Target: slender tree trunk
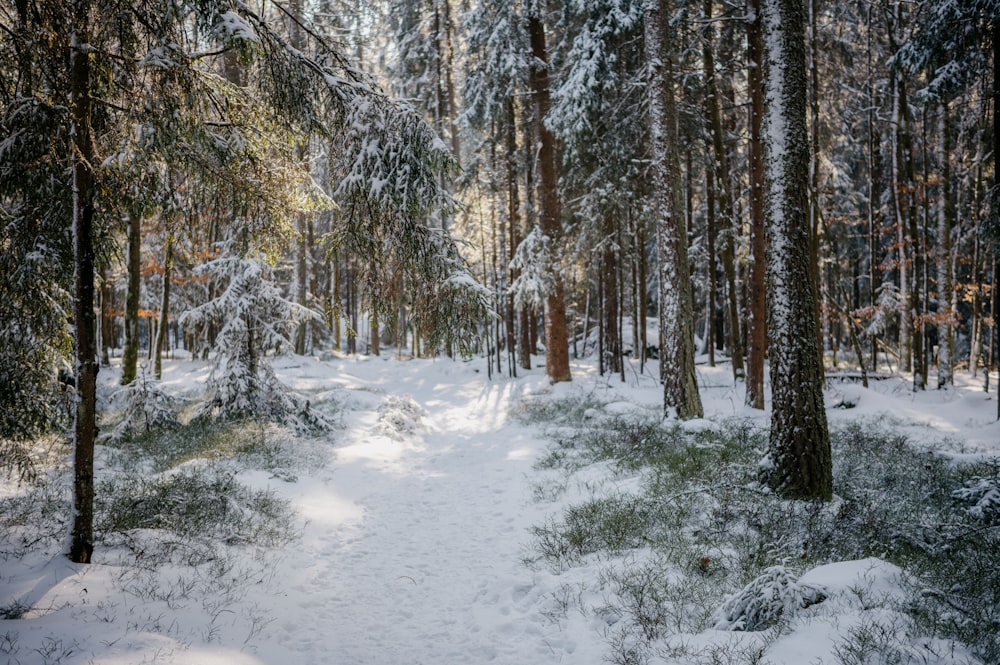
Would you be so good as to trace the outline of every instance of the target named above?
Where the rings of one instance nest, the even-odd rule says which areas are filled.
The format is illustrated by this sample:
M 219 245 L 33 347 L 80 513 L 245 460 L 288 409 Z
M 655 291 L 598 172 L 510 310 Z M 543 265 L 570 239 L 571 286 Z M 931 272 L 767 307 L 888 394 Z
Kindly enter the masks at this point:
M 1000 166 L 1000 85 L 996 85 L 1000 77 L 1000 21 L 994 19 L 992 32 L 993 54 L 993 137 L 994 179 L 993 194 L 991 204 L 994 223 L 1000 225 L 1000 174 L 998 170 Z M 997 288 L 1000 281 L 1000 241 L 994 239 L 993 256 L 993 279 L 992 300 L 993 322 L 993 340 L 994 358 L 1000 358 L 1000 328 L 997 324 L 997 318 L 1000 313 L 1000 295 Z M 997 399 L 997 419 L 1000 420 L 1000 399 Z M 998 395 L 1000 395 L 1000 372 L 998 372 Z
M 951 130 L 949 122 L 948 104 L 944 103 L 941 108 L 942 158 L 942 192 L 938 212 L 939 220 L 938 291 L 939 342 L 938 389 L 953 385 L 954 381 L 953 365 L 954 347 L 954 329 L 952 323 L 955 317 L 951 304 L 953 291 L 951 232 L 954 215 L 951 181 Z
M 603 349 L 606 361 L 606 366 L 609 372 L 620 373 L 622 369 L 621 342 L 618 325 L 619 308 L 617 272 L 618 268 L 617 264 L 614 239 L 615 229 L 615 220 L 611 215 L 606 213 L 604 217 L 604 240 L 601 259 L 602 294 L 603 330 Z
M 644 370 L 649 344 L 647 329 L 648 309 L 648 263 L 646 246 L 647 242 L 647 231 L 643 220 L 638 220 L 637 243 L 639 248 L 638 285 L 638 316 L 640 323 L 640 338 L 641 354 L 640 371 Z
M 892 116 L 891 186 L 896 244 L 896 263 L 901 304 L 900 309 L 899 338 L 900 370 L 907 372 L 912 370 L 911 324 L 912 318 L 909 314 L 909 259 L 906 246 L 906 220 L 907 208 L 903 190 L 909 187 L 904 182 L 902 160 L 903 144 L 906 136 L 905 121 L 905 99 L 903 90 L 902 74 L 894 70 L 892 77 L 893 107 Z
M 809 46 L 809 83 L 807 89 L 809 93 L 810 137 L 811 142 L 809 168 L 809 252 L 810 284 L 817 310 L 816 340 L 820 355 L 820 374 L 822 378 L 825 374 L 824 362 L 823 305 L 821 283 L 822 275 L 819 261 L 821 238 L 820 179 L 819 94 L 817 19 L 817 0 L 806 0 L 809 26 L 808 32 Z
M 648 82 L 655 215 L 657 226 L 659 313 L 661 343 L 660 354 L 661 381 L 664 386 L 664 409 L 666 414 L 675 409 L 677 417 L 682 419 L 702 417 L 703 413 L 694 361 L 694 318 L 687 250 L 687 234 L 681 196 L 683 189 L 680 168 L 677 119 L 673 72 L 671 33 L 667 26 L 670 7 L 668 0 L 646 0 L 645 9 L 644 47 L 650 70 Z
M 879 268 L 881 254 L 880 249 L 881 229 L 883 222 L 882 216 L 879 212 L 879 203 L 882 197 L 880 133 L 876 130 L 875 123 L 876 100 L 873 69 L 872 36 L 873 25 L 872 18 L 872 7 L 870 4 L 867 10 L 867 78 L 868 100 L 867 124 L 868 142 L 868 209 L 869 271 L 869 304 L 874 309 L 878 304 L 878 288 L 882 279 Z M 874 326 L 870 338 L 871 368 L 873 372 L 878 370 L 878 339 Z
M 530 75 L 533 99 L 535 106 L 535 132 L 538 142 L 537 154 L 539 175 L 538 183 L 539 217 L 541 231 L 551 239 L 554 248 L 558 247 L 561 236 L 560 204 L 557 187 L 555 141 L 553 134 L 545 125 L 545 119 L 551 106 L 545 29 L 540 16 L 533 15 L 528 18 L 528 27 L 534 64 Z M 546 374 L 555 382 L 571 380 L 569 363 L 568 334 L 563 280 L 557 265 L 552 265 L 554 290 L 546 299 L 545 314 Z
M 803 0 L 764 0 L 763 7 L 767 67 L 765 132 L 769 137 L 765 166 L 767 174 L 768 252 L 767 276 L 770 296 L 768 322 L 772 395 L 772 418 L 769 441 L 770 483 L 788 498 L 829 500 L 832 496 L 832 463 L 827 422 L 824 408 L 819 349 L 816 344 L 817 305 L 809 285 L 809 244 L 808 191 L 809 147 L 805 116 L 806 82 L 804 43 L 806 14 Z
M 908 207 L 905 230 L 905 244 L 910 263 L 909 297 L 906 306 L 909 313 L 907 324 L 909 329 L 912 353 L 912 368 L 914 375 L 913 390 L 925 390 L 927 378 L 926 356 L 923 344 L 923 325 L 921 321 L 921 279 L 923 271 L 923 254 L 917 220 L 918 209 L 914 199 L 916 184 L 910 123 L 906 111 L 906 132 L 902 138 L 901 145 L 905 168 L 905 181 L 911 192 L 908 196 Z M 905 86 L 901 86 L 900 96 L 901 106 L 904 111 L 909 107 L 905 92 Z
M 110 365 L 110 350 L 114 345 L 114 289 L 112 283 L 107 279 L 106 271 L 102 268 L 100 278 L 99 301 L 98 305 L 100 314 L 98 321 L 99 325 L 100 353 L 101 365 L 106 367 Z
M 730 175 L 724 137 L 719 89 L 715 71 L 714 48 L 714 32 L 709 21 L 706 30 L 703 62 L 707 89 L 707 117 L 714 156 L 712 163 L 718 190 L 719 216 L 718 230 L 722 245 L 721 255 L 726 285 L 726 312 L 729 323 L 727 340 L 730 351 L 734 380 L 745 378 L 743 350 L 737 292 L 735 260 L 735 213 L 730 188 Z M 705 18 L 710 21 L 712 14 L 712 0 L 704 0 Z
M 717 225 L 715 205 L 716 200 L 715 168 L 707 168 L 705 181 L 706 185 L 705 197 L 706 201 L 706 237 L 708 285 L 705 335 L 710 367 L 715 367 L 716 362 L 715 356 L 717 332 L 715 326 L 717 306 L 718 275 L 716 258 L 717 250 Z
M 159 380 L 162 376 L 162 355 L 169 329 L 170 285 L 172 276 L 173 256 L 173 238 L 168 234 L 166 242 L 162 290 L 161 295 L 161 306 L 155 346 L 154 369 L 155 378 Z
M 521 226 L 520 211 L 520 195 L 518 186 L 517 171 L 518 154 L 516 136 L 516 114 L 513 97 L 508 97 L 505 103 L 506 110 L 504 127 L 505 157 L 504 161 L 507 191 L 508 245 L 512 253 L 521 241 L 519 230 Z M 513 293 L 508 292 L 505 296 L 505 317 L 507 341 L 510 353 L 517 353 L 521 368 L 530 369 L 530 359 L 525 340 L 517 338 L 517 313 Z M 506 268 L 508 272 L 508 283 L 512 283 L 519 276 L 519 272 L 509 268 L 509 260 Z M 512 366 L 512 375 L 516 377 L 516 361 Z
M 94 446 L 96 435 L 96 380 L 99 369 L 95 335 L 94 290 L 95 272 L 94 227 L 95 172 L 96 155 L 91 126 L 90 67 L 89 51 L 90 29 L 90 0 L 73 0 L 70 57 L 71 133 L 73 143 L 73 187 L 74 291 L 74 320 L 76 348 L 76 385 L 77 397 L 74 436 L 74 490 L 71 517 L 72 521 L 68 556 L 74 563 L 91 563 L 94 546 L 93 520 L 94 516 Z
M 309 263 L 308 259 L 309 249 L 308 219 L 306 213 L 301 211 L 295 214 L 297 230 L 296 261 L 296 303 L 304 308 L 308 306 L 308 281 Z M 291 47 L 301 52 L 306 50 L 306 40 L 301 24 L 303 20 L 303 0 L 291 0 L 288 20 L 289 42 Z M 304 318 L 297 326 L 294 342 L 294 354 L 305 355 L 309 320 Z M 296 143 L 296 158 L 300 164 L 309 164 L 309 146 L 304 140 Z
M 750 99 L 749 118 L 750 218 L 750 260 L 748 286 L 749 308 L 747 326 L 748 353 L 746 403 L 754 409 L 763 409 L 765 405 L 764 384 L 764 362 L 766 354 L 766 230 L 764 210 L 764 183 L 763 144 L 761 138 L 761 126 L 764 110 L 762 22 L 760 0 L 749 0 L 750 15 L 754 18 L 747 23 L 748 65 L 747 79 Z
M 137 212 L 132 212 L 128 220 L 127 275 L 127 284 L 126 301 L 124 317 L 124 344 L 122 366 L 123 370 L 121 382 L 125 386 L 135 379 L 137 371 L 139 347 L 139 316 L 141 257 L 141 215 Z

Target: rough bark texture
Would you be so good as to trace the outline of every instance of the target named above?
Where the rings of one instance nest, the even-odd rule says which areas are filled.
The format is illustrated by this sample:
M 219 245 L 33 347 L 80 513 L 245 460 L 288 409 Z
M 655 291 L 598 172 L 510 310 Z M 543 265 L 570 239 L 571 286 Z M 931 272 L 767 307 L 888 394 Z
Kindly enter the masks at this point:
M 88 55 L 90 0 L 76 0 L 73 4 L 73 22 L 70 55 L 71 114 L 73 145 L 74 308 L 76 352 L 76 382 L 77 398 L 74 437 L 74 489 L 69 558 L 76 563 L 90 563 L 94 547 L 93 522 L 94 487 L 94 444 L 96 436 L 96 379 L 99 368 L 96 358 L 96 323 L 94 309 L 94 272 L 95 255 L 93 243 L 94 199 L 94 178 L 93 165 L 96 159 L 91 126 L 90 63 Z
M 534 122 L 537 143 L 539 220 L 542 232 L 557 245 L 561 234 L 560 205 L 557 188 L 555 142 L 553 134 L 546 126 L 544 120 L 551 106 L 545 29 L 540 17 L 534 14 L 528 21 L 530 40 L 534 65 L 531 69 L 531 87 L 535 109 Z M 546 299 L 545 318 L 546 374 L 555 382 L 570 380 L 568 336 L 563 282 L 557 266 L 553 266 L 554 275 L 554 291 Z
M 748 69 L 747 77 L 750 100 L 749 108 L 750 224 L 750 245 L 751 257 L 749 269 L 748 294 L 746 403 L 754 409 L 763 409 L 765 405 L 764 384 L 764 363 L 766 352 L 766 255 L 764 201 L 764 175 L 761 133 L 764 97 L 763 82 L 763 56 L 762 23 L 760 8 L 761 0 L 749 0 L 749 13 L 754 19 L 747 23 Z
M 644 46 L 650 69 L 648 81 L 654 196 L 657 231 L 661 380 L 664 386 L 664 412 L 674 410 L 679 418 L 702 417 L 703 409 L 698 389 L 694 361 L 693 308 L 687 252 L 687 236 L 681 197 L 683 190 L 678 152 L 677 114 L 668 26 L 669 4 L 666 0 L 647 0 L 645 7 Z
M 767 139 L 766 167 L 768 191 L 767 202 L 769 247 L 767 273 L 770 296 L 768 324 L 772 394 L 772 419 L 768 452 L 772 465 L 770 483 L 788 498 L 829 500 L 832 496 L 831 452 L 823 398 L 819 351 L 816 344 L 816 305 L 809 282 L 808 186 L 809 148 L 805 119 L 806 81 L 804 45 L 804 0 L 763 0 L 763 10 L 767 66 L 765 127 Z

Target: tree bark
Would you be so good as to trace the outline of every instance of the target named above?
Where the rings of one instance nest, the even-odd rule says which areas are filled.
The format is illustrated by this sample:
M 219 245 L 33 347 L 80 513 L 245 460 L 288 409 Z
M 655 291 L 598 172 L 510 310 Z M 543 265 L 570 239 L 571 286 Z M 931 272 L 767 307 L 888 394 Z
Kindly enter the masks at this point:
M 68 556 L 75 563 L 91 563 L 94 546 L 93 520 L 94 488 L 94 446 L 96 435 L 96 379 L 99 369 L 96 352 L 94 299 L 95 253 L 94 246 L 95 178 L 94 167 L 96 156 L 91 126 L 90 67 L 89 47 L 90 31 L 90 0 L 73 0 L 70 59 L 71 132 L 73 144 L 73 175 L 74 307 L 76 354 L 76 385 L 77 397 L 74 436 L 74 485 L 71 532 Z
M 130 383 L 136 378 L 139 349 L 139 317 L 141 257 L 141 214 L 137 212 L 132 212 L 128 220 L 127 281 L 126 303 L 124 318 L 124 329 L 125 337 L 122 362 L 123 372 L 121 382 L 124 386 Z
M 763 145 L 761 135 L 764 100 L 763 77 L 763 54 L 761 0 L 749 0 L 749 13 L 752 18 L 747 24 L 748 62 L 749 121 L 750 215 L 750 260 L 748 286 L 747 357 L 746 403 L 754 409 L 763 409 L 765 405 L 764 384 L 764 370 L 766 351 L 766 251 L 765 237 Z
M 680 171 L 676 102 L 674 88 L 671 34 L 666 22 L 671 9 L 667 0 L 647 0 L 645 6 L 644 46 L 649 69 L 648 85 L 655 215 L 657 226 L 659 313 L 661 339 L 660 358 L 661 380 L 664 386 L 664 412 L 669 413 L 672 409 L 680 419 L 702 417 L 703 413 L 694 362 L 693 307 L 687 251 L 687 233 L 682 204 L 683 183 Z
M 803 0 L 764 0 L 763 11 L 767 63 L 765 133 L 768 138 L 765 166 L 767 175 L 768 251 L 767 275 L 770 296 L 768 322 L 772 395 L 772 420 L 769 440 L 770 484 L 787 498 L 831 500 L 832 496 L 832 463 L 827 422 L 824 408 L 819 350 L 816 343 L 817 306 L 809 283 L 809 147 L 805 116 L 806 82 L 804 45 L 805 9 Z
M 555 141 L 552 132 L 544 125 L 551 106 L 545 28 L 539 15 L 530 15 L 528 21 L 529 34 L 534 64 L 531 68 L 530 78 L 535 110 L 534 116 L 539 176 L 538 183 L 539 217 L 541 231 L 552 240 L 553 247 L 558 247 L 561 236 L 561 213 L 557 187 Z M 569 362 L 568 333 L 563 280 L 557 265 L 552 265 L 554 287 L 545 304 L 546 373 L 553 382 L 571 381 Z

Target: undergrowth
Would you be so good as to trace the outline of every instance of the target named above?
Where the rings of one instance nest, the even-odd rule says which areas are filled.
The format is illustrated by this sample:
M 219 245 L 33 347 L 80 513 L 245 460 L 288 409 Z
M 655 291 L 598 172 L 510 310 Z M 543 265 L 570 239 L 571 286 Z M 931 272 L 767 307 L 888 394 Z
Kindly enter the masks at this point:
M 928 659 L 931 647 L 903 643 L 912 635 L 921 634 L 966 644 L 983 663 L 1000 662 L 1000 505 L 1000 468 L 995 461 L 962 463 L 928 451 L 874 423 L 855 424 L 832 432 L 836 500 L 826 503 L 784 501 L 758 482 L 758 463 L 766 449 L 766 432 L 738 420 L 693 433 L 671 423 L 633 417 L 585 418 L 594 405 L 581 401 L 532 408 L 528 413 L 537 423 L 555 413 L 552 451 L 538 462 L 538 468 L 565 474 L 556 491 L 535 492 L 539 499 L 551 499 L 573 485 L 564 479 L 599 464 L 611 469 L 619 483 L 585 485 L 584 497 L 534 530 L 533 548 L 525 561 L 560 574 L 582 564 L 597 565 L 602 572 L 588 589 L 603 596 L 605 602 L 584 601 L 584 590 L 563 597 L 577 597 L 578 610 L 608 617 L 612 662 L 642 663 L 663 650 L 671 635 L 702 632 L 719 624 L 717 609 L 740 588 L 752 589 L 770 574 L 794 583 L 799 572 L 830 562 L 880 556 L 908 572 L 907 601 L 891 608 L 907 623 L 896 643 L 865 647 L 862 638 L 879 632 L 873 625 L 858 630 L 858 639 L 838 645 L 837 656 L 842 665 L 864 662 L 865 653 L 906 654 L 916 649 Z M 688 651 L 682 662 L 731 662 L 707 657 L 707 651 Z M 765 628 L 791 619 L 778 611 L 760 625 Z M 741 646 L 734 662 L 758 662 L 764 648 L 749 661 Z M 920 662 L 901 657 L 882 662 Z

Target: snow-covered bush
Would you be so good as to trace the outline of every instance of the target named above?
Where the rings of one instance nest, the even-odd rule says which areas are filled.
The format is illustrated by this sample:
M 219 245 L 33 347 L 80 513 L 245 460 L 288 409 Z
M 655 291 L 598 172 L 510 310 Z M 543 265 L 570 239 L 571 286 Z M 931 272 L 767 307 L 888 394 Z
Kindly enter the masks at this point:
M 956 500 L 972 504 L 966 509 L 968 514 L 987 523 L 995 523 L 1000 521 L 1000 475 L 989 477 L 976 477 L 966 481 L 964 487 L 954 491 L 952 495 Z
M 778 565 L 770 567 L 737 593 L 729 596 L 713 616 L 715 628 L 719 630 L 748 631 L 763 630 L 775 624 L 781 619 L 790 617 L 797 611 L 823 601 L 827 595 L 822 588 L 798 582 L 793 572 L 786 567 Z
M 408 395 L 406 396 L 389 396 L 378 408 L 379 421 L 376 429 L 393 439 L 400 440 L 417 433 L 423 428 L 422 418 L 427 414 L 424 409 Z
M 177 428 L 180 424 L 170 396 L 163 392 L 158 381 L 147 376 L 145 372 L 141 372 L 134 381 L 121 389 L 126 406 L 123 419 L 114 429 L 109 436 L 112 441 L 121 441 L 143 433 L 147 433 L 156 430 L 168 430 Z

